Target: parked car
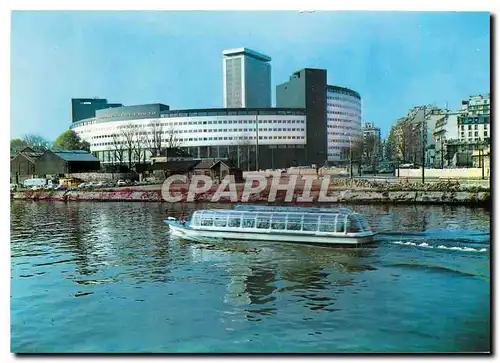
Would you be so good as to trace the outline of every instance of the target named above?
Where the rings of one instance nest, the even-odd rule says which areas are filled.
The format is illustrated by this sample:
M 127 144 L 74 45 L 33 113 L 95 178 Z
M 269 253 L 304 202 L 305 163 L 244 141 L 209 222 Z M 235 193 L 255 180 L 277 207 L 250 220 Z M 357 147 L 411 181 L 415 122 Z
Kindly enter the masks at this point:
M 65 185 L 59 185 L 57 186 L 56 186 L 55 190 L 65 190 L 69 188 Z
M 399 168 L 404 169 L 410 169 L 415 168 L 414 164 L 412 163 L 404 163 L 406 164 L 401 164 L 400 163 Z
M 34 186 L 41 187 L 42 187 L 47 184 L 47 179 L 43 178 L 30 178 L 32 179 L 28 179 L 24 180 L 23 184 L 25 188 L 29 188 Z
M 119 181 L 115 184 L 118 186 L 126 186 L 127 184 L 126 182 L 122 180 L 117 180 Z
M 338 175 L 340 176 L 347 177 L 350 175 L 349 172 L 345 171 L 340 171 Z
M 14 183 L 11 183 L 10 186 L 10 190 L 12 191 L 16 191 L 18 187 L 18 185 Z
M 379 174 L 390 174 L 394 173 L 394 169 L 390 168 L 383 168 L 379 170 Z

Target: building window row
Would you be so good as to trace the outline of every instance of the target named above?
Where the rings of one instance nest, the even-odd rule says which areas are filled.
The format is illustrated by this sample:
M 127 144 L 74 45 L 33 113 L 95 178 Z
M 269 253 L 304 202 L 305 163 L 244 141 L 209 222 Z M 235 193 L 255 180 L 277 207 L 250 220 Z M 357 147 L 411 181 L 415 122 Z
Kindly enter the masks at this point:
M 211 141 L 234 140 L 256 140 L 256 137 L 252 136 L 241 136 L 237 137 L 225 136 L 226 137 L 221 137 L 187 138 L 181 138 L 177 140 L 180 142 L 186 142 L 207 141 Z M 259 136 L 259 140 L 303 140 L 306 138 L 303 136 Z M 102 143 L 93 143 L 92 146 L 105 146 L 118 145 L 121 143 L 107 142 Z M 162 139 L 162 141 L 167 142 L 169 139 Z M 127 143 L 123 142 L 121 144 L 124 145 Z
M 343 135 L 350 136 L 348 135 L 355 136 L 360 136 L 360 134 L 356 132 L 344 133 L 346 132 L 327 132 L 328 135 Z
M 346 116 L 357 117 L 361 115 L 357 114 L 348 112 L 334 111 L 329 110 L 328 114 L 340 115 L 344 115 Z
M 358 130 L 359 128 L 354 127 L 350 126 L 342 125 L 333 124 L 335 125 L 329 124 L 328 123 L 327 128 L 334 129 L 354 130 Z
M 134 112 L 132 113 L 119 113 L 108 116 L 100 116 L 99 119 L 104 120 L 108 120 L 114 118 L 122 117 L 141 116 L 150 116 L 158 114 L 155 112 Z
M 340 96 L 333 96 L 327 95 L 327 99 L 331 100 L 335 100 L 348 102 L 354 104 L 360 104 L 360 101 L 356 98 Z
M 151 132 L 153 131 L 145 132 L 139 132 L 136 134 L 142 135 L 164 134 L 163 135 L 190 133 L 208 133 L 212 132 L 216 133 L 221 132 L 256 132 L 255 129 L 242 129 L 203 129 L 181 130 L 163 131 Z M 306 130 L 303 128 L 259 128 L 259 132 L 303 132 Z M 119 137 L 119 134 L 108 134 L 104 135 L 99 135 L 90 137 L 90 139 L 97 139 L 106 138 Z
M 250 120 L 217 120 L 195 121 L 183 121 L 165 122 L 161 124 L 156 121 L 156 126 L 160 126 L 172 125 L 178 126 L 183 125 L 187 126 L 188 125 L 213 124 L 256 124 L 255 118 Z M 306 123 L 302 118 L 302 120 L 290 119 L 283 120 L 267 119 L 259 119 L 258 122 L 259 124 L 264 123 Z M 78 123 L 78 126 L 87 126 L 95 124 L 96 120 L 91 121 L 87 121 L 82 123 Z M 106 119 L 106 117 L 101 117 L 98 119 Z M 140 125 L 134 126 L 136 127 Z
M 361 111 L 361 107 L 356 107 L 344 105 L 332 103 L 327 103 L 327 106 L 330 107 L 335 107 L 343 109 L 349 109 L 357 111 L 360 113 Z

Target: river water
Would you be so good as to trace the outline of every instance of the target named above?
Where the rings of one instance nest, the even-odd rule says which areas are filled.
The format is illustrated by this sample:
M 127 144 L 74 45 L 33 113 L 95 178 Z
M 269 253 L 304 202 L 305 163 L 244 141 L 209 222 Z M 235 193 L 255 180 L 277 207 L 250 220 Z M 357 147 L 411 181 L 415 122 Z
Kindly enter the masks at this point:
M 167 214 L 177 216 L 204 205 L 173 205 L 149 203 L 107 203 L 11 202 L 11 351 L 16 352 L 453 352 L 490 350 L 490 210 L 455 206 L 397 206 L 375 205 L 350 207 L 364 214 L 374 230 L 383 232 L 372 246 L 360 248 L 319 247 L 263 242 L 194 243 L 169 237 L 168 228 L 163 222 Z M 229 208 L 222 205 L 210 207 Z

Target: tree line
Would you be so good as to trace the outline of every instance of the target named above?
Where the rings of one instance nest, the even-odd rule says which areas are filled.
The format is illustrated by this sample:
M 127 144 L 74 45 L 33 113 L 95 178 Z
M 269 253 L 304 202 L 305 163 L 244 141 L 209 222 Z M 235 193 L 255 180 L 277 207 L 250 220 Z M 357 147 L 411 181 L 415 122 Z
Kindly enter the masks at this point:
M 28 147 L 37 152 L 43 152 L 48 149 L 55 150 L 81 150 L 90 151 L 90 144 L 82 139 L 72 130 L 67 130 L 58 136 L 54 142 L 50 142 L 49 140 L 38 134 L 27 134 L 20 138 L 11 139 L 10 144 L 10 148 L 11 154 L 16 154 L 25 148 Z

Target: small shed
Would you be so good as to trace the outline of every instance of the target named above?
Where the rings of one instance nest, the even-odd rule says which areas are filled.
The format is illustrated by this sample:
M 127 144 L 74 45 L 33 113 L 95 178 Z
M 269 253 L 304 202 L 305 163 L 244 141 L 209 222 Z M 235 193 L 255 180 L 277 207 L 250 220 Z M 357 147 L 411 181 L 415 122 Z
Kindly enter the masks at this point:
M 214 166 L 215 161 L 213 159 L 209 159 L 209 160 L 200 160 L 194 168 L 194 174 L 197 175 L 201 175 L 212 176 L 212 172 L 211 168 L 213 164 Z
M 23 182 L 26 179 L 32 178 L 36 173 L 35 167 L 36 161 L 43 153 L 37 152 L 30 148 L 26 147 L 14 156 L 11 160 L 11 182 L 18 184 Z
M 211 171 L 211 175 L 212 179 L 216 179 L 220 182 L 228 175 L 234 175 L 235 182 L 239 182 L 243 181 L 243 173 L 242 169 L 238 168 L 229 161 L 225 160 L 218 160 L 210 167 Z
M 152 166 L 153 171 L 155 178 L 161 179 L 166 178 L 172 175 L 178 174 L 185 175 L 189 175 L 193 173 L 194 169 L 201 160 L 174 160 L 176 161 L 159 162 L 155 162 Z
M 37 159 L 35 167 L 36 172 L 39 176 L 44 175 L 61 175 L 73 173 L 77 173 L 94 172 L 100 170 L 100 161 L 93 155 L 85 151 L 78 150 L 76 151 L 55 151 L 47 150 Z

